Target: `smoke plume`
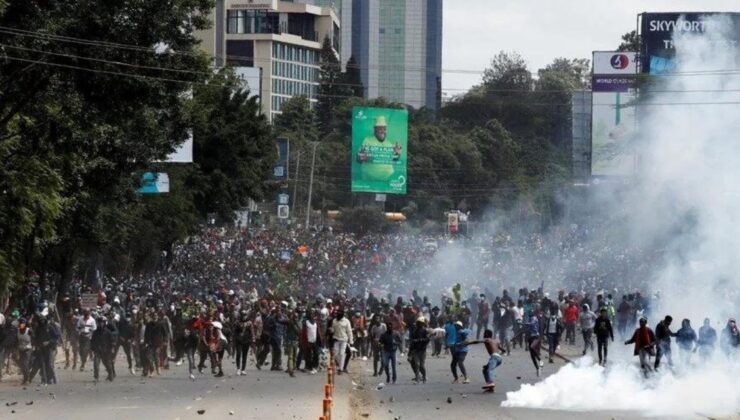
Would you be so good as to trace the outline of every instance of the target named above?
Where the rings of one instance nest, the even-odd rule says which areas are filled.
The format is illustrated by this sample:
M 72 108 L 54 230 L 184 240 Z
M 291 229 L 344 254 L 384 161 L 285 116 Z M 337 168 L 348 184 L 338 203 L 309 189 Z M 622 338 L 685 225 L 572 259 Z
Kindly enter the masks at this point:
M 602 201 L 605 220 L 620 221 L 621 234 L 632 242 L 660 251 L 645 274 L 644 282 L 651 292 L 659 292 L 649 322 L 652 328 L 666 313 L 675 317 L 674 330 L 678 329 L 683 318 L 689 318 L 696 331 L 707 316 L 719 335 L 729 317 L 738 315 L 740 282 L 740 222 L 740 137 L 740 59 L 737 46 L 729 42 L 737 36 L 730 20 L 707 18 L 705 34 L 676 33 L 674 37 L 677 67 L 675 74 L 666 76 L 643 98 L 644 104 L 638 105 L 639 127 L 640 173 L 625 193 L 618 194 L 619 201 Z M 524 386 L 518 391 L 508 393 L 504 406 L 581 410 L 635 410 L 648 415 L 691 417 L 740 414 L 740 393 L 735 382 L 740 372 L 737 361 L 730 361 L 718 348 L 712 360 L 704 363 L 694 353 L 692 363 L 681 363 L 674 343 L 675 369 L 643 378 L 630 348 L 618 342 L 611 346 L 610 367 L 605 369 L 585 360 L 564 367 L 556 374 L 537 384 Z

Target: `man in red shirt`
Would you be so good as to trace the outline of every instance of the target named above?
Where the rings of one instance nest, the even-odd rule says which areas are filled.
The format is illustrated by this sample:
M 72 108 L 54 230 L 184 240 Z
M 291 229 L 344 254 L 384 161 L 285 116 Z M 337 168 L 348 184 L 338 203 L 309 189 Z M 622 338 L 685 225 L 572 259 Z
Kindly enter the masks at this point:
M 575 332 L 576 326 L 579 316 L 579 311 L 575 301 L 571 300 L 568 306 L 565 311 L 564 316 L 566 331 L 566 343 L 573 345 L 575 345 Z

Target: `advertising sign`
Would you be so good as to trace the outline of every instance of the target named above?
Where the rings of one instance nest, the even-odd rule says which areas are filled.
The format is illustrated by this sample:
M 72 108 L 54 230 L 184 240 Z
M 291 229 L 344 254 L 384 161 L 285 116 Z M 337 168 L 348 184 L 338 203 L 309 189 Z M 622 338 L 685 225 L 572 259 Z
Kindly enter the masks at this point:
M 614 75 L 635 74 L 637 70 L 636 61 L 636 52 L 597 51 L 593 52 L 593 74 L 604 75 Z
M 450 212 L 452 213 L 448 213 L 448 229 L 449 233 L 457 233 L 459 229 L 459 214 L 456 212 Z
M 278 0 L 242 0 L 232 3 L 230 6 L 231 9 L 240 9 L 263 10 L 277 10 Z
M 169 193 L 169 178 L 167 173 L 161 173 L 145 172 L 142 177 L 142 186 L 136 191 L 141 194 L 154 194 Z
M 630 105 L 636 98 L 634 91 L 624 93 L 616 92 L 594 92 L 592 98 L 593 105 L 592 112 L 592 139 L 591 174 L 595 176 L 629 176 L 634 174 L 635 166 L 635 154 L 633 146 L 633 142 L 636 126 L 636 116 L 635 107 Z
M 92 309 L 97 307 L 98 295 L 95 293 L 83 293 L 80 297 L 80 307 L 83 309 Z
M 734 27 L 731 31 L 734 35 L 734 39 L 730 39 L 728 47 L 737 47 L 740 40 L 740 13 L 644 13 L 640 15 L 641 21 L 640 27 L 641 45 L 641 72 L 656 75 L 671 71 L 675 66 L 673 60 L 675 53 L 673 41 L 674 33 L 701 33 L 714 30 L 706 21 L 707 17 L 721 16 Z
M 407 110 L 381 108 L 353 107 L 352 134 L 352 192 L 365 192 L 399 194 L 407 194 L 407 158 L 408 114 Z
M 289 216 L 289 206 L 287 205 L 278 205 L 278 211 L 277 209 L 278 218 L 281 219 L 287 219 Z
M 288 175 L 289 144 L 289 139 L 279 138 L 276 141 L 277 152 L 278 154 L 278 158 L 273 170 L 273 175 L 274 179 L 279 180 L 283 180 L 287 179 Z
M 630 89 L 635 87 L 635 77 L 637 69 L 635 52 L 607 52 L 599 51 L 593 53 L 593 67 L 592 90 L 595 92 L 626 92 Z
M 591 128 L 591 176 L 628 176 L 634 174 L 634 153 L 631 142 L 636 122 L 635 109 L 632 103 L 636 99 L 635 90 L 637 68 L 636 63 L 637 56 L 636 52 L 596 51 L 593 55 L 593 64 Z

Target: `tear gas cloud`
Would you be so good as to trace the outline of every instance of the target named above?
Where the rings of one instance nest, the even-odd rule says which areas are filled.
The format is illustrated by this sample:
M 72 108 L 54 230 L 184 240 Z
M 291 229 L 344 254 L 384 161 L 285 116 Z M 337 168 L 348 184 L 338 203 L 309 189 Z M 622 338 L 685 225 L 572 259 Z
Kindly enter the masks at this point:
M 645 285 L 653 291 L 660 290 L 660 299 L 655 300 L 653 314 L 649 322 L 652 328 L 665 313 L 673 316 L 676 330 L 682 318 L 690 318 L 695 331 L 708 316 L 719 334 L 730 316 L 738 316 L 740 281 L 740 222 L 740 94 L 740 59 L 737 48 L 727 41 L 736 34 L 729 20 L 712 18 L 705 21 L 709 30 L 703 35 L 677 33 L 674 37 L 677 65 L 676 74 L 667 76 L 644 99 L 649 105 L 640 106 L 640 131 L 637 145 L 641 153 L 640 173 L 628 189 L 617 194 L 619 201 L 600 200 L 606 228 L 612 229 L 618 221 L 621 237 L 655 253 L 645 271 Z M 641 376 L 630 346 L 612 345 L 611 364 L 606 370 L 585 360 L 562 368 L 558 373 L 535 385 L 523 385 L 520 391 L 507 393 L 506 406 L 580 410 L 630 410 L 652 415 L 689 417 L 737 414 L 740 410 L 740 393 L 735 382 L 740 372 L 737 361 L 731 362 L 718 349 L 713 359 L 705 364 L 693 356 L 696 365 L 677 364 L 676 373 L 662 372 L 645 379 Z

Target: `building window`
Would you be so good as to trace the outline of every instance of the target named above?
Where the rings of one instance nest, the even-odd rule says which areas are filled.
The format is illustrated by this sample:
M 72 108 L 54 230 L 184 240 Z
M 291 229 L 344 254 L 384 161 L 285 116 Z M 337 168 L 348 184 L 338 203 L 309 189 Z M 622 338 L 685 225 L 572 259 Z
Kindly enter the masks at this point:
M 232 34 L 240 34 L 245 33 L 246 14 L 244 10 L 227 10 L 227 33 Z
M 227 40 L 226 45 L 227 64 L 233 66 L 254 67 L 254 42 L 247 40 Z
M 279 14 L 265 11 L 255 10 L 227 10 L 227 33 L 234 34 L 257 33 L 279 33 Z

